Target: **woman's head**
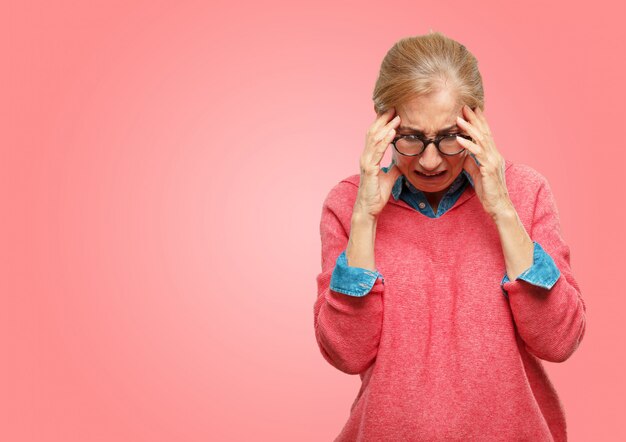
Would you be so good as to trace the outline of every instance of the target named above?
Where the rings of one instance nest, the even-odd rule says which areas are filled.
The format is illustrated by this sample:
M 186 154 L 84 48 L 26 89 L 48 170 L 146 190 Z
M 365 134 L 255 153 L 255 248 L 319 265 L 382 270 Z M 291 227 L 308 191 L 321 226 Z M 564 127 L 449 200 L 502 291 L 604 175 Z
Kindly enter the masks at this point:
M 472 108 L 479 107 L 484 110 L 484 95 L 482 81 L 476 58 L 460 43 L 438 32 L 431 32 L 428 34 L 404 38 L 396 42 L 383 59 L 373 93 L 374 109 L 379 114 L 405 101 L 408 97 L 426 95 L 446 88 L 453 92 L 455 99 L 461 104 L 466 104 Z
M 383 60 L 373 93 L 374 109 L 379 114 L 393 107 L 402 120 L 396 134 L 410 134 L 420 130 L 427 137 L 434 137 L 443 129 L 456 124 L 456 116 L 463 117 L 462 106 L 466 104 L 473 109 L 477 107 L 484 109 L 484 97 L 482 81 L 476 58 L 461 44 L 438 32 L 432 32 L 425 35 L 404 38 L 395 43 Z M 442 195 L 462 170 L 467 150 L 456 156 L 441 155 L 432 142 L 421 155 L 409 157 L 393 152 L 393 158 L 403 174 L 415 187 L 435 196 Z M 430 173 L 446 171 L 440 178 L 423 178 L 420 173 Z M 449 133 L 467 133 L 457 128 Z

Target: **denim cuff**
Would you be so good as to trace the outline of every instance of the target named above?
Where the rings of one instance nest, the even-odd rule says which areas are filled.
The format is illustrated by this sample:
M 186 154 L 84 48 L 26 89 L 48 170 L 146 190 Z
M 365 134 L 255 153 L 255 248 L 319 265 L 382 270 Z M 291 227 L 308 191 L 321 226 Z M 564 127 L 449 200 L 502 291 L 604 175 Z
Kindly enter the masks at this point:
M 330 284 L 330 289 L 337 292 L 352 296 L 361 297 L 367 295 L 372 289 L 377 279 L 380 278 L 384 281 L 383 276 L 377 271 L 373 271 L 359 267 L 349 266 L 347 260 L 345 249 L 337 258 L 335 267 L 332 274 Z
M 523 280 L 531 284 L 550 290 L 559 278 L 561 274 L 552 257 L 543 249 L 539 243 L 533 242 L 534 246 L 533 253 L 533 264 L 516 278 L 516 280 Z M 508 298 L 508 294 L 504 287 L 504 283 L 511 282 L 506 272 L 501 282 L 501 286 L 504 296 Z

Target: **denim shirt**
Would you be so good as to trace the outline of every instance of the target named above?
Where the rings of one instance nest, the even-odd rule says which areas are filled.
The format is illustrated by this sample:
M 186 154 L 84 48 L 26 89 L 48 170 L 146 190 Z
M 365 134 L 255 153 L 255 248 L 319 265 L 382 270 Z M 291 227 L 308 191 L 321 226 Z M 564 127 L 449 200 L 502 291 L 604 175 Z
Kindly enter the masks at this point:
M 398 177 L 392 189 L 392 195 L 395 200 L 401 199 L 410 206 L 424 215 L 433 218 L 440 217 L 450 209 L 458 199 L 468 185 L 474 185 L 470 173 L 463 169 L 441 200 L 435 213 L 422 191 L 416 188 L 402 175 Z M 346 249 L 338 257 L 331 277 L 330 286 L 331 290 L 351 296 L 362 297 L 369 293 L 379 277 L 384 283 L 384 277 L 380 272 L 352 266 L 347 264 Z M 552 258 L 537 242 L 533 241 L 533 264 L 516 278 L 550 290 L 560 276 L 560 271 Z M 508 300 L 508 295 L 503 284 L 510 281 L 505 270 L 501 285 L 502 293 Z M 385 173 L 389 170 L 390 166 L 381 168 Z

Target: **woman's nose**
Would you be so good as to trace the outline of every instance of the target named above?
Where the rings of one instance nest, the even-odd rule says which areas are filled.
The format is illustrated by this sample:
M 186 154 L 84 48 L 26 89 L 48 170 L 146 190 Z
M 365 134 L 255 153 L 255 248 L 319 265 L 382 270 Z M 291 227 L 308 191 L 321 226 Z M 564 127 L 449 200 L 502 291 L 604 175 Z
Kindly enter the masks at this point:
M 427 145 L 425 149 L 419 158 L 419 162 L 424 170 L 436 170 L 439 166 L 443 160 L 442 156 L 434 144 L 432 142 Z

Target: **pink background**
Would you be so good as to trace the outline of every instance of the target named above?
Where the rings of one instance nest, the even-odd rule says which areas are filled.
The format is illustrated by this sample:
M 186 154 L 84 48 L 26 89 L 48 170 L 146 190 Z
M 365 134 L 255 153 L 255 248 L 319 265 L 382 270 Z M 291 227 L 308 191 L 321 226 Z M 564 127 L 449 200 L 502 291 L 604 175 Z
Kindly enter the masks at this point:
M 83 441 L 330 440 L 340 432 L 360 382 L 325 363 L 314 339 L 313 312 L 320 261 L 319 223 L 323 198 L 337 181 L 357 172 L 366 130 L 374 118 L 371 94 L 382 57 L 398 38 L 438 30 L 466 45 L 478 58 L 486 92 L 486 114 L 500 152 L 512 161 L 529 164 L 548 178 L 558 203 L 564 235 L 572 250 L 571 262 L 588 307 L 588 327 L 582 347 L 564 364 L 544 363 L 565 407 L 571 441 L 626 439 L 624 424 L 624 293 L 617 279 L 624 275 L 624 162 L 623 135 L 625 15 L 616 2 L 525 2 L 518 7 L 508 2 L 354 2 L 259 2 L 244 4 L 228 1 L 15 1 L 2 5 L 2 149 L 0 183 L 2 201 L 0 269 L 2 360 L 0 367 L 0 439 L 8 441 Z

